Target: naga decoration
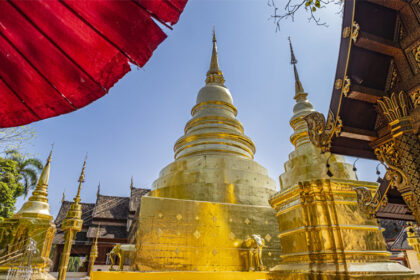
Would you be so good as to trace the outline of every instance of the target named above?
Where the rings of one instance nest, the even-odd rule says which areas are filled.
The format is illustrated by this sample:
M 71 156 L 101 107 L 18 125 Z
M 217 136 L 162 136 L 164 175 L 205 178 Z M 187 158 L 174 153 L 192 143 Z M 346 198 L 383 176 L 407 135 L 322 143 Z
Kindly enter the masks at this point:
M 369 218 L 374 218 L 376 212 L 381 206 L 385 206 L 388 202 L 386 194 L 391 184 L 389 181 L 384 184 L 388 184 L 384 193 L 380 193 L 379 188 L 372 197 L 371 191 L 367 188 L 363 186 L 352 188 L 356 191 L 358 204 L 360 209 L 366 214 L 367 214 Z
M 308 128 L 308 134 L 311 141 L 314 145 L 321 148 L 322 152 L 326 152 L 330 150 L 331 143 L 331 139 L 334 135 L 338 136 L 341 131 L 342 123 L 341 119 L 338 116 L 336 120 L 333 114 L 330 110 L 327 121 L 325 121 L 324 115 L 318 112 L 314 112 L 307 115 L 302 118 L 306 121 Z

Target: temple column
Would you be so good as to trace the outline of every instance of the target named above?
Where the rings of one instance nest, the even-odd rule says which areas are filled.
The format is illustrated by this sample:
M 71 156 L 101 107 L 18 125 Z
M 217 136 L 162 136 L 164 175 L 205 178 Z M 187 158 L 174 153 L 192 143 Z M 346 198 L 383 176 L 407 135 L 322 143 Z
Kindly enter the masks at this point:
M 71 252 L 72 244 L 75 238 L 75 234 L 81 231 L 83 223 L 83 220 L 81 219 L 82 211 L 82 207 L 79 203 L 81 199 L 80 198 L 81 185 L 84 181 L 86 163 L 85 159 L 83 166 L 81 174 L 78 181 L 79 182 L 78 191 L 73 203 L 70 208 L 65 218 L 62 223 L 62 229 L 65 233 L 65 242 L 63 251 L 61 256 L 59 268 L 58 280 L 65 280 L 69 261 Z
M 98 256 L 98 248 L 97 243 L 99 235 L 100 229 L 100 225 L 97 230 L 96 238 L 94 244 L 92 245 L 89 257 L 88 275 L 90 277 L 93 270 L 93 267 L 95 263 L 95 261 Z
M 375 152 L 379 160 L 385 164 L 391 175 L 389 176 L 392 183 L 400 192 L 407 205 L 413 213 L 417 223 L 420 223 L 420 141 L 413 128 L 413 122 L 410 114 L 413 108 L 412 104 L 403 91 L 398 94 L 392 93 L 391 98 L 384 96 L 382 100 L 378 100 L 378 104 L 383 116 L 387 119 L 390 132 L 388 139 L 384 141 L 381 138 L 375 146 Z

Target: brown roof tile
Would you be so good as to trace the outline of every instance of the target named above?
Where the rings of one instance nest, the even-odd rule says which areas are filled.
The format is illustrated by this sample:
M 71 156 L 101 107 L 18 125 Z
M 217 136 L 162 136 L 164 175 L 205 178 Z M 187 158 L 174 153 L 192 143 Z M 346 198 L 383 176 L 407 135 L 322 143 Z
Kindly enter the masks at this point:
M 93 212 L 93 218 L 104 218 L 111 219 L 126 220 L 128 217 L 129 201 L 129 197 L 106 196 L 102 195 L 98 195 L 95 208 Z

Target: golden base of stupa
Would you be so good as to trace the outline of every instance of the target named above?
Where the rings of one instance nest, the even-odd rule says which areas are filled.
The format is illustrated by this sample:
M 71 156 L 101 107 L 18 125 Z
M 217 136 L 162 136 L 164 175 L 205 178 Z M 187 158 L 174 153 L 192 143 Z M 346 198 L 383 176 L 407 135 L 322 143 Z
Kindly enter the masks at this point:
M 326 272 L 322 273 L 288 272 L 188 272 L 184 271 L 174 272 L 127 272 L 129 271 L 112 272 L 94 271 L 91 276 L 91 280 L 111 280 L 115 279 L 122 280 L 203 280 L 309 280 L 318 279 L 322 280 L 335 279 L 344 279 L 348 280 L 357 279 L 365 279 L 374 280 L 378 279 L 387 280 L 397 279 L 402 280 L 420 279 L 420 275 L 409 272 L 400 272 L 400 273 L 393 271 L 372 274 L 363 271 L 343 273 Z

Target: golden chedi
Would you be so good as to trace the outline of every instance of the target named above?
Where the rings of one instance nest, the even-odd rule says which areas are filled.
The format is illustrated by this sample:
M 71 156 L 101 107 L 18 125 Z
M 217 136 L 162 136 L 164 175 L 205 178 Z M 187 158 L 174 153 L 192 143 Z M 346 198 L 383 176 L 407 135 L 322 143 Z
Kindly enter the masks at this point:
M 244 134 L 243 126 L 236 118 L 237 110 L 233 104 L 232 96 L 224 84 L 224 76 L 219 68 L 215 36 L 213 33 L 213 47 L 210 68 L 207 74 L 206 85 L 199 91 L 196 103 L 191 112 L 193 118 L 185 125 L 185 134 L 174 143 L 175 160 L 161 171 L 159 177 L 153 184 L 150 195 L 142 198 L 140 213 L 138 219 L 138 231 L 136 237 L 136 252 L 135 269 L 142 271 L 241 271 L 265 269 L 249 263 L 249 251 L 245 241 L 257 235 L 265 239 L 265 246 L 262 252 L 262 258 L 265 266 L 270 267 L 279 262 L 280 249 L 278 238 L 278 229 L 275 213 L 268 203 L 269 198 L 275 193 L 275 182 L 269 177 L 266 169 L 253 160 L 255 146 L 251 139 Z M 254 258 L 260 260 L 258 254 Z
M 3 251 L 1 257 L 7 255 L 7 261 L 0 264 L 0 272 L 6 273 L 9 268 L 13 266 L 17 266 L 21 264 L 27 265 L 25 250 L 31 239 L 35 241 L 38 252 L 31 259 L 32 268 L 36 269 L 31 279 L 48 279 L 53 278 L 47 273 L 51 262 L 49 257 L 53 239 L 56 229 L 50 210 L 48 199 L 48 192 L 47 190 L 49 178 L 52 153 L 51 151 L 37 183 L 36 187 L 29 198 L 17 213 L 0 224 L 0 247 Z
M 358 181 L 352 166 L 344 161 L 344 157 L 328 153 L 323 153 L 309 141 L 306 123 L 303 118 L 314 110 L 312 104 L 308 101 L 299 78 L 296 67 L 297 62 L 290 45 L 296 85 L 295 99 L 296 103 L 290 123 L 294 131 L 291 137 L 291 141 L 295 148 L 289 155 L 289 159 L 285 164 L 285 171 L 280 177 L 281 190 L 271 198 L 270 203 L 276 210 L 282 248 L 281 261 L 272 270 L 273 277 L 280 279 L 410 279 L 416 278 L 411 270 L 397 263 L 389 261 L 390 253 L 386 251 L 386 246 L 381 231 L 375 219 L 367 218 L 358 207 L 356 192 L 353 187 L 363 186 L 374 192 L 377 187 L 377 183 Z

